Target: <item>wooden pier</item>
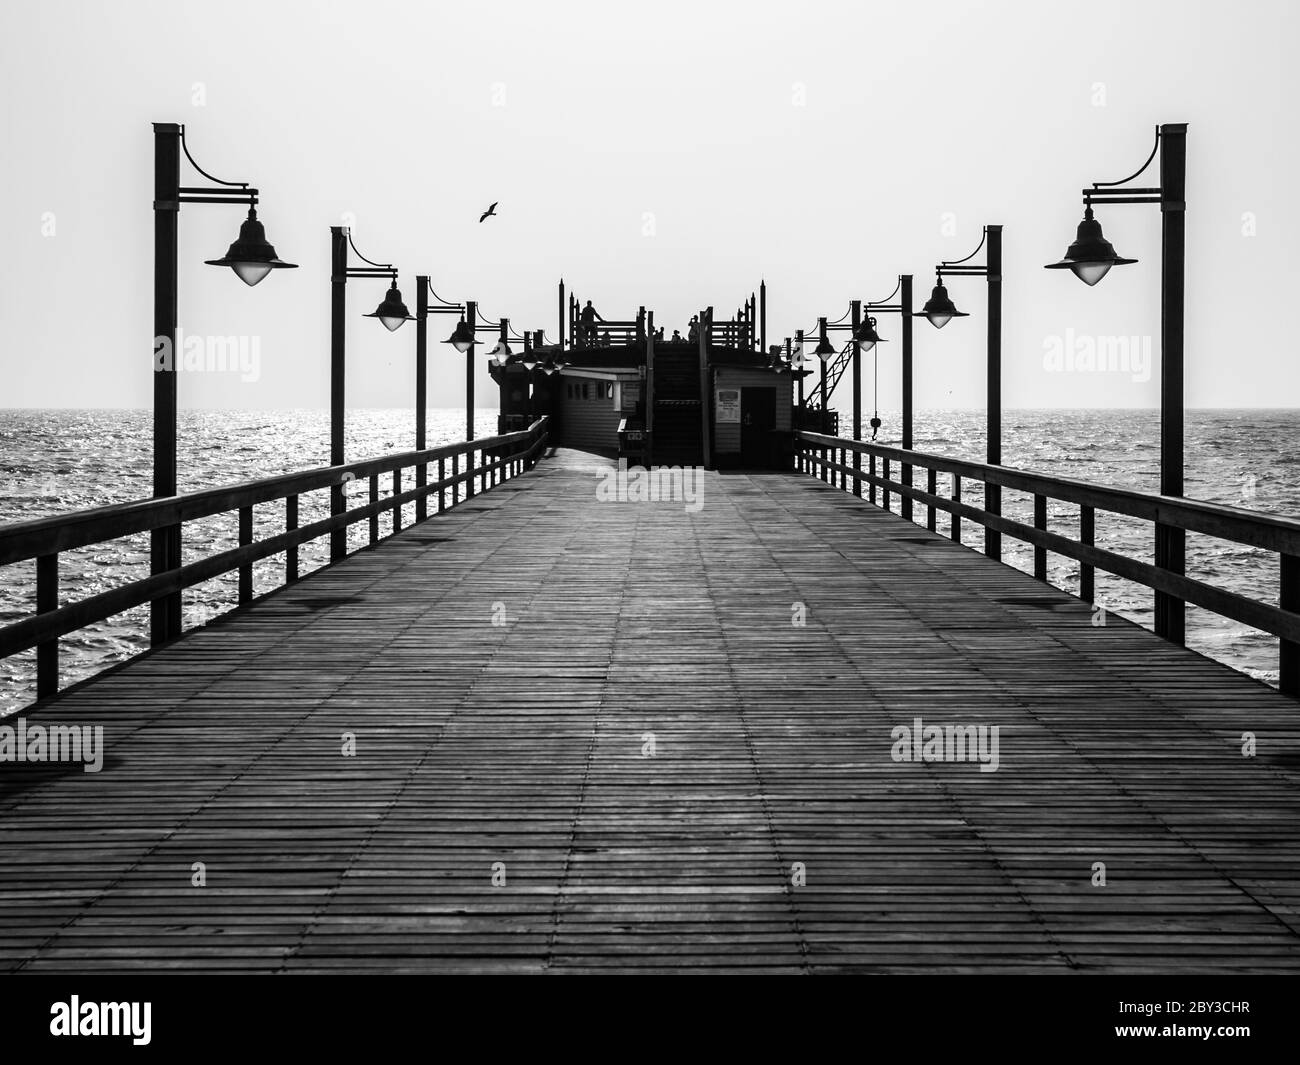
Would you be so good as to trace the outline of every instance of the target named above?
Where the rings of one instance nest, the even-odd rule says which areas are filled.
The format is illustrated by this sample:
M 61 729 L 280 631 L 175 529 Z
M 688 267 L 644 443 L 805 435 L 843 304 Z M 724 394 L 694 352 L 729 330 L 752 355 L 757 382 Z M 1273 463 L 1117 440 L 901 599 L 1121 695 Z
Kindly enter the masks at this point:
M 0 804 L 0 968 L 10 971 L 539 971 L 628 970 L 945 972 L 1300 971 L 1300 720 L 1294 700 L 1113 616 L 1097 627 L 1090 605 L 812 477 L 704 473 L 702 504 L 601 502 L 596 493 L 598 459 L 565 453 L 40 706 L 30 720 L 105 726 L 105 768 L 5 766 Z M 895 762 L 892 729 L 924 723 L 1000 727 L 1000 768 L 984 773 L 972 762 Z M 1256 756 L 1242 756 L 1245 732 L 1256 735 Z

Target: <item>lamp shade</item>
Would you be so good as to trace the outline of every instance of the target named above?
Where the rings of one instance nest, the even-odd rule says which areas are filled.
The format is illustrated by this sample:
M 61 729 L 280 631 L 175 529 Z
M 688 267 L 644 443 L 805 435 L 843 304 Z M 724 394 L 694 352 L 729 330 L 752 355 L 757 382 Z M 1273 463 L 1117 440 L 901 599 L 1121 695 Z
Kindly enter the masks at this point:
M 504 366 L 511 358 L 512 352 L 507 342 L 503 339 L 496 344 L 489 354 L 490 356 L 498 366 Z
M 943 328 L 953 317 L 964 317 L 969 316 L 964 312 L 959 312 L 951 300 L 946 288 L 941 281 L 936 281 L 930 298 L 922 308 L 921 315 L 925 317 L 937 328 Z
M 403 301 L 395 282 L 393 282 L 387 292 L 384 299 L 374 312 L 363 316 L 378 318 L 389 331 L 395 331 L 405 322 L 413 319 Z
M 863 319 L 855 336 L 861 351 L 870 351 L 877 343 L 884 342 L 878 335 L 876 331 L 876 322 L 874 318 L 868 316 Z
M 1047 269 L 1071 269 L 1086 285 L 1093 286 L 1106 275 L 1112 266 L 1132 264 L 1138 260 L 1124 258 L 1117 255 L 1112 244 L 1104 238 L 1101 225 L 1094 217 L 1091 205 L 1086 208 L 1084 218 L 1078 226 L 1075 240 L 1069 247 L 1063 259 L 1055 263 L 1045 265 Z
M 823 337 L 819 342 L 813 353 L 824 363 L 833 357 L 837 351 L 834 346 L 827 338 Z
M 258 220 L 255 208 L 250 207 L 248 217 L 241 225 L 239 236 L 230 246 L 224 258 L 205 261 L 207 265 L 230 267 L 241 280 L 251 287 L 257 284 L 273 269 L 296 268 L 296 264 L 284 262 L 277 257 L 275 249 L 266 239 L 263 224 Z
M 450 337 L 444 342 L 453 345 L 457 351 L 463 354 L 474 344 L 474 333 L 463 318 L 458 324 Z

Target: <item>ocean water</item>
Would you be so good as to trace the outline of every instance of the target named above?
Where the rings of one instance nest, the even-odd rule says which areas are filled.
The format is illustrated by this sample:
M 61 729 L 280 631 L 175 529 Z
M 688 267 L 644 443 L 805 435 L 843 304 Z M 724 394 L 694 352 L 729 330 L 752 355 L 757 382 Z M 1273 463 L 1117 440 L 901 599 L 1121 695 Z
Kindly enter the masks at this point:
M 147 411 L 0 410 L 0 522 L 10 522 L 149 497 L 151 489 L 150 416 Z M 1188 411 L 1186 434 L 1186 493 L 1188 497 L 1286 516 L 1300 516 L 1300 462 L 1295 445 L 1300 429 L 1300 410 Z M 1012 410 L 1004 412 L 1004 464 L 1109 486 L 1156 492 L 1159 478 L 1158 416 L 1156 411 Z M 179 432 L 179 489 L 187 491 L 328 465 L 328 416 L 323 410 L 287 411 L 184 411 Z M 1188 534 L 1188 574 L 1242 594 L 1276 604 L 1278 561 L 1268 552 Z M 65 553 L 60 559 L 61 601 L 74 601 L 148 574 L 147 534 Z M 66 685 L 146 649 L 148 609 L 141 606 L 61 640 L 61 682 Z M 1188 645 L 1266 682 L 1277 683 L 1277 639 L 1189 606 Z M 979 461 L 983 456 L 984 417 L 981 411 L 919 411 L 914 422 L 916 449 Z M 358 459 L 411 449 L 414 443 L 413 413 L 403 410 L 350 410 L 346 454 Z M 1096 544 L 1141 560 L 1153 562 L 1152 532 L 1147 523 L 1098 512 Z M 1151 591 L 1097 571 L 1096 600 L 1108 609 L 1151 628 L 1153 614 Z M 0 568 L 0 626 L 25 617 L 35 608 L 34 562 Z M 238 593 L 235 573 L 190 589 L 184 596 L 186 627 L 201 623 L 232 606 Z M 237 545 L 236 515 L 230 514 L 186 525 L 185 561 Z M 0 661 L 0 714 L 20 708 L 34 695 L 34 651 Z M 429 446 L 463 440 L 464 410 L 429 411 Z M 1049 577 L 1056 586 L 1078 592 L 1077 564 L 1049 554 Z M 255 566 L 255 591 L 270 590 L 282 580 L 283 557 L 272 557 Z M 1077 506 L 1050 504 L 1049 528 L 1077 534 Z M 1032 500 L 1020 493 L 1004 492 L 1004 514 L 1031 524 Z M 257 537 L 283 529 L 282 507 L 257 507 Z M 328 514 L 327 492 L 302 497 L 300 520 L 305 523 Z M 327 561 L 324 540 L 300 548 L 300 573 L 308 573 Z M 1032 548 L 1004 536 L 1004 559 L 1032 571 Z M 898 444 L 899 413 L 884 411 L 879 443 Z M 495 433 L 495 409 L 476 413 L 476 436 Z M 963 521 L 963 541 L 982 548 L 983 529 Z M 350 532 L 358 547 L 367 536 L 364 522 Z M 363 502 L 368 486 L 354 482 L 351 492 Z M 404 508 L 403 524 L 414 520 L 414 505 Z

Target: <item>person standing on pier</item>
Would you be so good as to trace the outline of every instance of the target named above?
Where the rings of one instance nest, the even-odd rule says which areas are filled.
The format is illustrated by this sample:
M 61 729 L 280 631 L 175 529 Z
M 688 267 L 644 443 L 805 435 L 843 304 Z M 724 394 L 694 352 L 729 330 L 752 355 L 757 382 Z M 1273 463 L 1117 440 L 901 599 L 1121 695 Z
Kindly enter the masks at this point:
M 590 299 L 581 312 L 581 321 L 584 338 L 590 343 L 594 343 L 596 339 L 596 321 L 605 321 L 594 308 Z

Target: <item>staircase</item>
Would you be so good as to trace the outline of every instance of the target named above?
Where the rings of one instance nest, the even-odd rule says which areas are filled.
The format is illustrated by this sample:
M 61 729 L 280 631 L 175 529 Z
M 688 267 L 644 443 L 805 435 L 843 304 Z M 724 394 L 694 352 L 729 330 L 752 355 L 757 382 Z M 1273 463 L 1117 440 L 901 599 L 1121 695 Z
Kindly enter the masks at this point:
M 660 466 L 694 466 L 703 464 L 702 419 L 697 345 L 655 345 L 654 384 L 655 398 L 653 428 L 653 464 Z

